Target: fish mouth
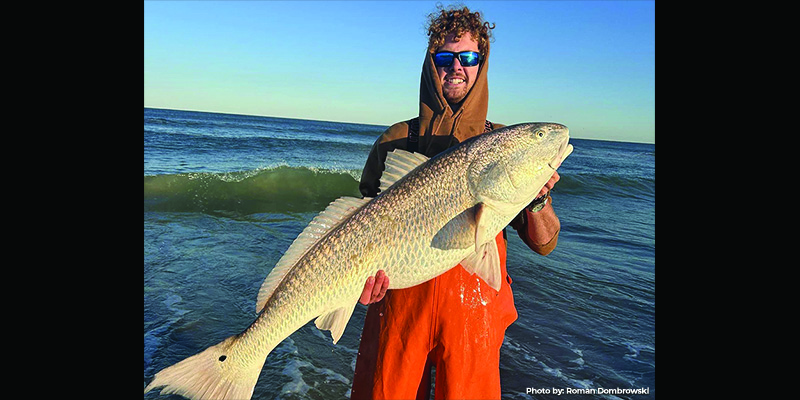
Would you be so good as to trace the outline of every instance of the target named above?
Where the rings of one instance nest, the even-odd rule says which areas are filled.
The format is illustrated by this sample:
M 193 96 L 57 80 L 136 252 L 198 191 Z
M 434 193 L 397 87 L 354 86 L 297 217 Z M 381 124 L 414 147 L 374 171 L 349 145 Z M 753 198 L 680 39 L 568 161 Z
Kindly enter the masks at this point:
M 562 143 L 559 148 L 556 155 L 547 165 L 554 170 L 556 170 L 566 158 L 568 156 L 573 152 L 573 146 L 569 142 L 569 138 L 566 138 Z

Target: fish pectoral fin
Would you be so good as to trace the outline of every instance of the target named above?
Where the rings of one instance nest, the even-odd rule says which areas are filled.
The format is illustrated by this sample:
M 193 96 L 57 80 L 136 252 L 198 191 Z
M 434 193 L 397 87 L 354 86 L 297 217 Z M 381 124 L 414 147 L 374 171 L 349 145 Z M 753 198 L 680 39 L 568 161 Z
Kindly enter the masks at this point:
M 500 231 L 490 232 L 488 228 L 494 221 L 505 219 L 504 216 L 515 216 L 519 213 L 523 206 L 518 204 L 492 199 L 483 198 L 474 207 L 475 233 L 474 244 L 476 253 L 483 244 L 493 240 Z
M 444 225 L 433 237 L 431 243 L 431 247 L 443 250 L 466 249 L 474 246 L 475 234 L 475 207 L 471 207 L 458 214 Z
M 354 301 L 352 305 L 338 308 L 323 314 L 316 318 L 315 324 L 319 330 L 330 330 L 335 345 L 341 337 L 349 320 L 351 317 L 358 301 Z
M 488 220 L 487 215 L 491 212 L 484 203 L 478 203 L 474 208 L 475 232 L 475 239 L 474 243 L 476 255 L 480 250 L 481 246 L 492 238 L 487 238 L 486 220 Z M 482 225 L 482 218 L 484 223 Z
M 499 291 L 502 282 L 499 252 L 496 240 L 492 239 L 479 247 L 477 251 L 466 258 L 459 263 L 471 274 L 476 274 L 495 290 Z

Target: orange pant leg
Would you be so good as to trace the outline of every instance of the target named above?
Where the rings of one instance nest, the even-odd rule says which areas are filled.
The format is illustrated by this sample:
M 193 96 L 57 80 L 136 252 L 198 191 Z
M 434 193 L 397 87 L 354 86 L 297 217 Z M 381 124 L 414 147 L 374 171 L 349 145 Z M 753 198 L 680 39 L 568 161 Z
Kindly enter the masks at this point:
M 506 328 L 517 318 L 517 314 L 506 268 L 506 245 L 501 233 L 496 238 L 500 255 L 502 283 L 500 291 L 496 291 L 482 280 L 460 267 L 455 268 L 442 276 L 441 287 L 437 304 L 439 317 L 435 325 L 435 335 L 437 339 L 435 395 L 436 399 L 500 399 L 501 393 L 499 373 L 499 356 Z
M 368 309 L 362 334 L 351 393 L 351 399 L 415 399 L 420 386 L 424 386 L 428 378 L 424 373 L 427 358 L 430 350 L 432 295 L 436 280 L 432 280 L 410 288 L 388 291 L 384 299 L 371 305 Z
M 435 390 L 437 399 L 500 398 L 499 353 L 506 328 L 515 320 L 517 316 L 506 268 L 506 245 L 501 233 L 496 238 L 500 252 L 501 273 L 504 278 L 499 292 L 458 266 L 431 281 L 406 289 L 389 291 L 383 301 L 372 305 L 368 310 L 359 350 L 351 397 L 357 399 L 428 399 L 430 363 L 436 366 Z

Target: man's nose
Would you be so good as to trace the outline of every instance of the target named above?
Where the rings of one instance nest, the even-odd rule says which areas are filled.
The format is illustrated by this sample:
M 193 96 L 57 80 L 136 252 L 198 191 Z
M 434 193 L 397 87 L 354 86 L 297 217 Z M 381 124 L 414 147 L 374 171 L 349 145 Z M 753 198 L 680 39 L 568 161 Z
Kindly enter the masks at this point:
M 462 71 L 463 69 L 462 65 L 460 63 L 459 57 L 455 57 L 452 64 L 448 67 L 447 66 L 447 71 L 455 72 L 456 71 Z

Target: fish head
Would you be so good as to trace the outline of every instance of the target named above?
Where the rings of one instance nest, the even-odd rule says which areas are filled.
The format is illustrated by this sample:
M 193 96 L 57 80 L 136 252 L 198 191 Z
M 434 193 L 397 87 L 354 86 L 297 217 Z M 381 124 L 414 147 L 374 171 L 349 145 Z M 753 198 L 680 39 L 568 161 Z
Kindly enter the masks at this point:
M 527 123 L 509 126 L 481 135 L 471 146 L 468 152 L 471 161 L 468 170 L 468 177 L 471 193 L 480 201 L 492 201 L 506 204 L 510 209 L 519 207 L 516 212 L 534 199 L 566 157 L 572 152 L 573 147 L 569 142 L 569 131 L 566 126 L 555 123 Z

